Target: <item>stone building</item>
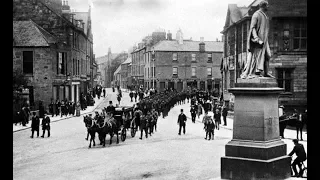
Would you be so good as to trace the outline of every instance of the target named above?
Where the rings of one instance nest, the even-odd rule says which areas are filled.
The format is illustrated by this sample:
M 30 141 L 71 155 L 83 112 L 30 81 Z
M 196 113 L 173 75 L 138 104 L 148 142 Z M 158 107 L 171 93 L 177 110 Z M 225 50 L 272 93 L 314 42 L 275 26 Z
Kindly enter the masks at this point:
M 307 106 L 307 1 L 303 0 L 299 1 L 289 0 L 278 1 L 274 0 L 269 0 L 269 6 L 268 13 L 270 26 L 269 33 L 269 43 L 272 56 L 269 65 L 269 73 L 276 77 L 279 87 L 284 88 L 284 93 L 280 94 L 279 103 L 289 108 L 301 108 Z M 221 67 L 223 78 L 224 99 L 231 102 L 234 98 L 232 94 L 228 93 L 228 88 L 232 88 L 240 76 L 246 62 L 247 50 L 246 43 L 252 15 L 256 11 L 261 0 L 255 0 L 247 7 L 239 7 L 235 4 L 229 4 L 225 25 L 222 33 L 224 36 L 224 52 Z
M 53 58 L 56 62 L 56 56 L 60 49 L 55 46 L 63 46 L 55 40 L 55 37 L 50 34 L 31 20 L 28 21 L 13 21 L 13 49 L 14 53 L 13 60 L 13 71 L 20 71 L 27 77 L 30 82 L 28 85 L 29 93 L 29 102 L 32 107 L 38 104 L 34 103 L 41 100 L 47 103 L 50 102 L 55 74 L 57 68 L 55 62 L 52 62 Z M 62 71 L 66 71 L 66 69 L 59 69 Z
M 71 12 L 67 1 L 55 0 L 39 0 L 35 1 L 25 0 L 15 0 L 13 3 L 13 21 L 17 23 L 16 32 L 20 31 L 24 27 L 17 25 L 21 22 L 30 21 L 29 25 L 31 29 L 29 32 L 31 37 L 38 28 L 50 47 L 46 50 L 42 49 L 42 52 L 32 47 L 14 45 L 13 47 L 22 62 L 15 65 L 21 65 L 26 61 L 33 65 L 33 74 L 48 74 L 47 81 L 52 84 L 46 87 L 52 89 L 44 91 L 35 88 L 42 88 L 42 82 L 34 75 L 25 74 L 30 80 L 31 91 L 30 96 L 34 97 L 34 101 L 29 103 L 37 105 L 37 101 L 42 100 L 45 106 L 49 104 L 51 99 L 55 101 L 57 99 L 62 100 L 67 99 L 75 102 L 79 100 L 80 92 L 86 94 L 88 89 L 92 86 L 93 72 L 94 68 L 93 64 L 95 60 L 93 52 L 93 44 L 91 26 L 90 7 L 88 12 Z M 32 38 L 24 40 L 32 42 Z M 28 51 L 30 55 L 22 56 L 28 53 L 23 51 Z M 51 68 L 47 64 L 50 60 Z M 49 37 L 54 40 L 45 39 Z M 31 23 L 35 28 L 31 28 Z
M 132 60 L 131 57 L 128 57 L 127 60 L 120 65 L 121 67 L 121 73 L 120 71 L 121 77 L 121 82 L 120 87 L 124 89 L 127 89 L 129 85 L 128 83 L 129 77 L 128 79 L 129 75 L 128 77 L 129 73 L 129 70 L 130 66 L 129 66 Z
M 136 88 L 142 86 L 147 87 L 151 87 L 147 85 L 150 83 L 149 77 L 145 76 L 149 70 L 150 73 L 150 67 L 145 66 L 148 62 L 146 61 L 147 57 L 147 53 L 145 52 L 150 51 L 150 50 L 152 46 L 160 41 L 165 40 L 166 40 L 166 33 L 163 29 L 158 29 L 153 32 L 152 35 L 146 37 L 142 39 L 142 42 L 138 44 L 138 47 L 134 47 L 134 49 L 132 53 L 131 52 L 132 57 L 131 72 L 131 81 L 133 82 L 130 84 Z
M 164 40 L 160 41 L 152 47 L 146 52 L 146 62 L 148 70 L 146 76 L 149 80 L 149 87 L 153 86 L 159 91 L 163 91 L 164 89 L 171 88 L 180 91 L 188 87 L 211 91 L 215 89 L 220 89 L 221 76 L 220 71 L 220 63 L 223 51 L 223 42 L 205 41 L 202 37 L 200 41 L 184 40 L 183 35 L 181 30 L 179 30 L 176 35 L 176 39 L 173 41 L 171 33 L 168 33 L 168 40 Z
M 132 75 L 131 73 L 132 79 L 132 85 L 136 88 L 143 86 L 144 82 L 144 53 L 145 55 L 146 47 L 143 43 L 139 43 L 139 45 L 132 53 Z
M 121 85 L 121 66 L 120 64 L 114 73 L 113 76 L 114 76 L 113 80 L 113 84 L 116 88 L 117 87 Z

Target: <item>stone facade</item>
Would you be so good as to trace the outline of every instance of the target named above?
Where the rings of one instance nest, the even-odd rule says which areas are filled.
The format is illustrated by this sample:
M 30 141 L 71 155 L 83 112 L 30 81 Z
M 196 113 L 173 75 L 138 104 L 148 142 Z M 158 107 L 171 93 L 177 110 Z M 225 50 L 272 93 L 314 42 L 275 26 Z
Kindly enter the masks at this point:
M 174 52 L 169 52 L 155 51 L 155 60 L 154 64 L 155 70 L 155 76 L 156 88 L 161 91 L 165 88 L 171 88 L 176 89 L 181 91 L 189 86 L 192 86 L 199 89 L 208 90 L 213 90 L 214 88 L 215 80 L 218 84 L 221 80 L 220 67 L 220 63 L 222 56 L 222 49 L 221 52 L 212 52 L 208 51 L 204 52 L 177 52 L 178 60 L 173 62 L 172 57 Z M 178 67 L 177 75 L 173 75 L 173 67 Z M 208 76 L 207 72 L 207 68 L 212 68 L 212 75 Z M 208 54 L 212 54 L 212 62 L 208 63 Z M 196 68 L 195 72 L 195 76 L 192 76 L 192 67 Z M 196 61 L 192 61 L 192 54 L 195 54 Z
M 131 84 L 128 84 L 129 76 L 129 69 L 131 61 L 132 60 L 131 57 L 128 57 L 127 60 L 120 65 L 121 67 L 121 73 L 120 71 L 121 77 L 121 85 L 120 83 L 121 88 L 127 89 Z
M 26 75 L 30 82 L 28 85 L 33 87 L 33 96 L 34 100 L 31 105 L 37 107 L 39 100 L 42 100 L 44 103 L 44 105 L 48 105 L 49 101 L 50 103 L 51 96 L 48 96 L 48 94 L 52 94 L 52 85 L 54 74 L 52 70 L 54 69 L 54 65 L 52 62 L 52 58 L 53 60 L 56 56 L 55 49 L 49 47 L 45 48 L 14 48 L 15 54 L 15 58 L 13 58 L 13 70 L 22 69 L 23 67 L 23 51 L 33 51 L 34 60 L 33 73 L 32 75 Z
M 42 87 L 41 83 L 34 75 L 31 82 L 34 87 L 34 97 L 41 98 L 46 106 L 50 103 L 50 99 L 53 98 L 53 100 L 60 99 L 67 99 L 73 101 L 78 101 L 81 92 L 86 94 L 88 89 L 92 86 L 93 74 L 92 70 L 94 69 L 92 65 L 94 61 L 92 34 L 91 29 L 90 8 L 88 13 L 86 13 L 85 22 L 81 18 L 75 19 L 70 14 L 70 7 L 58 0 L 40 0 L 36 1 L 24 0 L 13 0 L 13 21 L 24 21 L 31 20 L 40 27 L 44 29 L 44 33 L 53 36 L 57 43 L 49 48 L 47 55 L 43 55 L 43 51 L 39 49 L 33 51 L 37 54 L 39 50 L 40 57 L 50 57 L 52 69 L 50 68 L 51 73 L 47 80 L 50 79 L 51 85 L 46 87 L 52 90 L 47 90 L 43 94 L 47 96 L 47 97 L 38 96 L 37 92 L 43 91 L 35 88 Z M 65 53 L 64 73 L 57 73 L 58 59 L 58 53 Z M 34 69 L 34 73 L 43 74 L 43 68 L 41 62 L 36 61 L 38 57 L 36 55 L 34 61 Z M 68 78 L 68 82 L 64 82 Z M 13 47 L 19 49 L 20 47 Z M 39 59 L 45 61 L 47 60 L 41 59 Z
M 305 108 L 307 104 L 307 33 L 306 35 L 307 27 L 307 5 L 306 0 L 297 2 L 292 0 L 287 0 L 279 2 L 274 0 L 269 0 L 269 5 L 268 14 L 270 19 L 269 42 L 272 57 L 271 57 L 269 65 L 269 73 L 270 73 L 277 78 L 279 86 L 284 88 L 285 92 L 280 95 L 279 104 L 283 105 L 288 108 L 289 112 L 293 108 Z M 248 7 L 238 7 L 235 5 L 229 5 L 228 12 L 226 20 L 226 24 L 222 32 L 224 36 L 224 54 L 222 64 L 223 85 L 224 91 L 224 97 L 233 97 L 228 91 L 228 89 L 233 87 L 237 81 L 245 64 L 247 52 L 246 46 L 247 40 L 247 35 L 249 28 L 252 14 L 259 8 L 256 6 L 251 6 L 253 3 Z M 237 10 L 241 16 L 233 16 Z M 286 6 L 290 4 L 293 6 Z M 231 99 L 224 99 L 228 101 Z
M 132 52 L 132 74 L 131 74 L 133 79 L 132 86 L 136 86 L 134 87 L 137 88 L 144 85 L 144 75 L 145 67 L 144 69 L 145 63 L 145 55 L 146 47 L 143 47 L 142 43 L 137 49 Z

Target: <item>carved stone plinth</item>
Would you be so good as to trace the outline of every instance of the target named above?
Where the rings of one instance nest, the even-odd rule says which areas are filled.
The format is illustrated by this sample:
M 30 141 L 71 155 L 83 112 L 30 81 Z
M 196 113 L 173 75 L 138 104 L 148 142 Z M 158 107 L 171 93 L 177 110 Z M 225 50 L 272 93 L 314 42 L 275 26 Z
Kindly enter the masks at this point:
M 277 87 L 276 79 L 266 78 L 258 78 L 254 79 L 238 79 L 235 87 L 228 90 L 235 95 L 234 117 L 233 132 L 233 138 L 226 146 L 225 157 L 221 157 L 221 178 L 226 179 L 284 179 L 291 176 L 290 164 L 291 158 L 287 156 L 286 144 L 280 139 L 279 135 L 278 98 L 283 89 Z

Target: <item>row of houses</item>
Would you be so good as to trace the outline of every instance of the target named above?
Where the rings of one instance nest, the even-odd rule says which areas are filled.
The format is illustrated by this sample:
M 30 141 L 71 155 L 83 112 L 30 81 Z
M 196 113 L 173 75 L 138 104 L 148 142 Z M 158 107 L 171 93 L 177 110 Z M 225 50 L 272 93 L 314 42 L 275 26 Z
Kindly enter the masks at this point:
M 151 36 L 145 37 L 131 53 L 131 57 L 120 66 L 114 74 L 115 82 L 120 82 L 120 86 L 123 88 L 130 86 L 137 88 L 142 86 L 146 89 L 156 89 L 161 92 L 165 89 L 174 89 L 181 91 L 189 87 L 198 89 L 211 91 L 215 90 L 220 91 L 222 79 L 221 78 L 220 67 L 223 51 L 223 41 L 204 41 L 203 37 L 198 41 L 194 41 L 190 39 L 184 39 L 183 36 L 182 30 L 179 29 L 176 34 L 176 39 L 172 39 L 172 33 L 163 31 L 159 31 L 153 32 Z
M 91 26 L 91 17 L 90 6 L 88 12 L 72 12 L 67 1 L 55 0 L 39 0 L 35 1 L 29 0 L 15 0 L 13 3 L 13 71 L 20 71 L 29 80 L 27 88 L 29 91 L 29 104 L 36 109 L 40 100 L 46 108 L 51 101 L 62 100 L 67 100 L 75 102 L 79 102 L 81 93 L 86 94 L 91 87 L 95 86 L 95 78 L 97 71 L 97 65 L 95 62 L 95 57 L 93 51 L 93 38 Z

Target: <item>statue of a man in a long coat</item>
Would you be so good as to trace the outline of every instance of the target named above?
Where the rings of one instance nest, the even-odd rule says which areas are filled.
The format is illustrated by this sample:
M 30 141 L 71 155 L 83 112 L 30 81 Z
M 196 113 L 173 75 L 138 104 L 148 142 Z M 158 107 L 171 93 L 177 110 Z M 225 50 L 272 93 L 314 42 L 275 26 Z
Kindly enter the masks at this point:
M 269 60 L 271 56 L 270 48 L 268 41 L 269 23 L 269 19 L 266 13 L 268 6 L 268 1 L 262 1 L 259 5 L 260 9 L 255 12 L 252 17 L 248 36 L 247 45 L 248 50 L 247 57 L 247 61 L 245 66 L 243 72 L 240 77 L 244 79 L 248 78 L 263 77 L 273 77 L 268 72 Z

